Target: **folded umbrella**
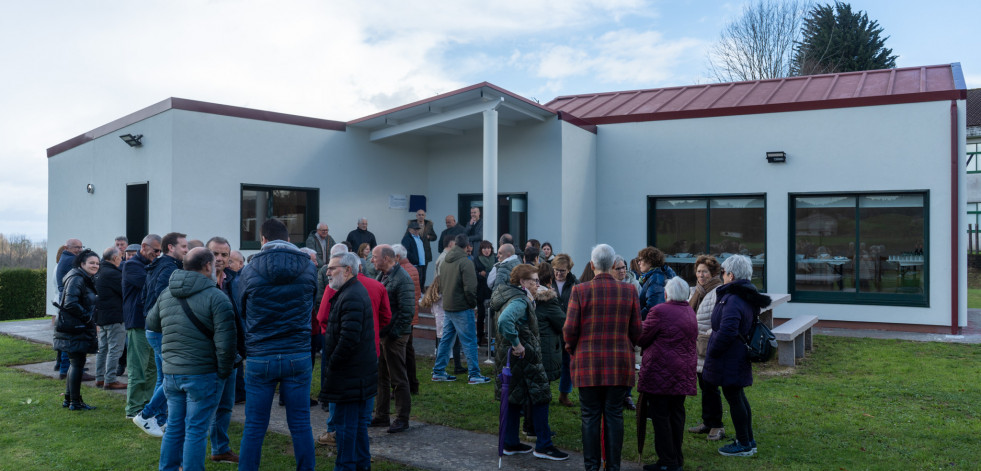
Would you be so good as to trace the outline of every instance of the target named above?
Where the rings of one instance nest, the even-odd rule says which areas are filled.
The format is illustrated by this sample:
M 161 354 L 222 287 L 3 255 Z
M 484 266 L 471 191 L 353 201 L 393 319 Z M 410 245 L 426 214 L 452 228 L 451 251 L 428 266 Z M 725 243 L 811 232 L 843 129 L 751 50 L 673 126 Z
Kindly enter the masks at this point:
M 507 361 L 501 372 L 498 376 L 501 386 L 501 398 L 499 422 L 499 444 L 498 448 L 499 460 L 499 470 L 502 466 L 504 451 L 504 438 L 508 414 L 509 404 L 509 394 L 511 375 L 510 365 L 511 349 L 509 347 L 506 355 Z

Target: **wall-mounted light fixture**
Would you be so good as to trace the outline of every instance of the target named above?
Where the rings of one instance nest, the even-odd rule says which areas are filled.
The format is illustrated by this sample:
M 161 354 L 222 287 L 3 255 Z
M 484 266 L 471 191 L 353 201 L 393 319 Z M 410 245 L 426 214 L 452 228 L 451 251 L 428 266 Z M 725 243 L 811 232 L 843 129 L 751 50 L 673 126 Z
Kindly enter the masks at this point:
M 786 163 L 786 152 L 766 152 L 766 158 L 769 163 Z
M 124 134 L 119 137 L 130 146 L 133 147 L 139 147 L 142 145 L 141 142 L 143 135 L 141 134 L 134 135 L 130 134 Z
M 87 193 L 92 194 L 94 194 L 94 185 L 90 183 L 88 185 L 87 183 L 86 189 Z

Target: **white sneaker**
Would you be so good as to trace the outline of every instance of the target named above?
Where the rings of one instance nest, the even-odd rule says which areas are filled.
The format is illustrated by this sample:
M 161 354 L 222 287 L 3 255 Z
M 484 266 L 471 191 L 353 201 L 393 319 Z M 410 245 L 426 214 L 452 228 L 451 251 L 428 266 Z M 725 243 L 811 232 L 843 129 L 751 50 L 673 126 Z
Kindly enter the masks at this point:
M 156 418 L 145 419 L 140 412 L 133 418 L 133 422 L 142 430 L 146 433 L 154 437 L 161 438 L 164 434 L 157 423 Z

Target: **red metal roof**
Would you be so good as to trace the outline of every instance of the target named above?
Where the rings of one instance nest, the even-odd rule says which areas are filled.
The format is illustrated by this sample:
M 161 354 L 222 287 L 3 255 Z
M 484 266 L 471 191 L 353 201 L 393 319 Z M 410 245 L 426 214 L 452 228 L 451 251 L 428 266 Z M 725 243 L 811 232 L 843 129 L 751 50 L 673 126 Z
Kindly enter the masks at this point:
M 572 115 L 592 124 L 604 124 L 807 110 L 959 99 L 965 99 L 966 95 L 963 76 L 958 63 L 941 65 L 783 78 L 752 81 L 566 96 L 558 97 L 545 105 L 551 109 Z

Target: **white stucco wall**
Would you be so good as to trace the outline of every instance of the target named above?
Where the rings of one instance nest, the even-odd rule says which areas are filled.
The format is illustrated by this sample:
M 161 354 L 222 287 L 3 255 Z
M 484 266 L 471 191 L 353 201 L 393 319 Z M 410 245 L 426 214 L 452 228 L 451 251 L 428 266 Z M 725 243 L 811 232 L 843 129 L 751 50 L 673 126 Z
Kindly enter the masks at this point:
M 55 277 L 57 248 L 69 238 L 76 238 L 99 254 L 114 243 L 114 238 L 126 233 L 126 184 L 149 181 L 150 227 L 162 227 L 171 217 L 171 175 L 167 169 L 171 167 L 173 118 L 170 113 L 165 112 L 78 146 L 48 159 L 49 202 L 48 209 L 48 282 L 46 310 L 51 314 L 56 312 L 49 302 L 58 298 Z M 128 134 L 144 134 L 142 147 L 131 148 L 117 136 Z M 88 194 L 85 187 L 89 182 L 95 186 L 94 194 Z
M 562 121 L 562 162 L 561 185 L 562 192 L 561 219 L 561 252 L 569 253 L 575 265 L 573 272 L 579 274 L 589 260 L 592 247 L 598 243 L 597 236 L 597 145 L 597 135 L 564 121 Z
M 748 193 L 766 193 L 767 291 L 788 293 L 788 194 L 805 192 L 929 190 L 930 285 L 929 308 L 799 303 L 780 308 L 776 317 L 815 314 L 827 320 L 949 325 L 951 313 L 950 288 L 950 240 L 950 101 L 939 102 L 635 123 L 600 126 L 597 138 L 597 241 L 611 243 L 619 252 L 632 253 L 647 244 L 647 197 L 697 194 L 718 195 Z M 765 159 L 766 151 L 785 151 L 788 159 L 786 164 L 769 164 Z

